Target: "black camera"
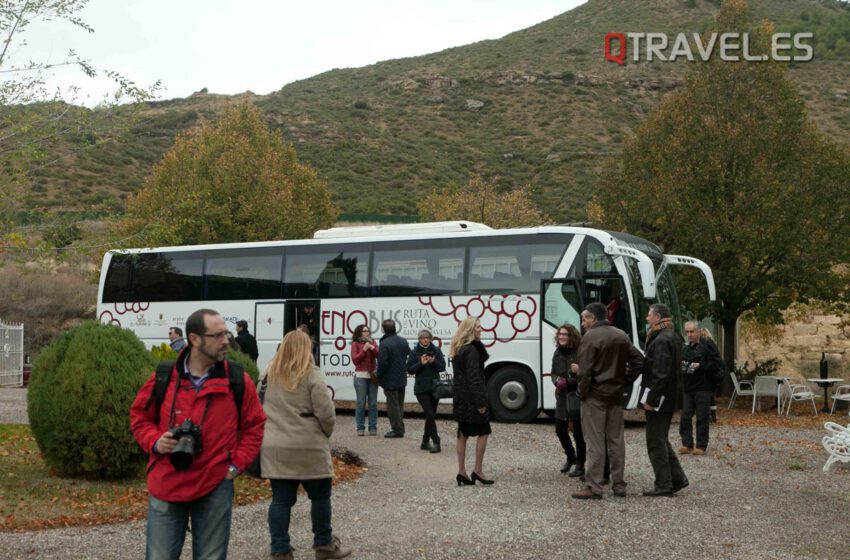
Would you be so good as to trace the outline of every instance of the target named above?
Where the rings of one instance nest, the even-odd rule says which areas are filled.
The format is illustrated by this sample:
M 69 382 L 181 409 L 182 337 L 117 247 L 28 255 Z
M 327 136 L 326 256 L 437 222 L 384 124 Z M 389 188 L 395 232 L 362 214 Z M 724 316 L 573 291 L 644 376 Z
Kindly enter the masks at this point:
M 194 456 L 202 451 L 201 436 L 201 431 L 200 426 L 194 424 L 191 419 L 186 419 L 181 425 L 170 429 L 170 430 L 177 442 L 170 455 L 170 461 L 176 470 L 186 470 L 191 466 Z

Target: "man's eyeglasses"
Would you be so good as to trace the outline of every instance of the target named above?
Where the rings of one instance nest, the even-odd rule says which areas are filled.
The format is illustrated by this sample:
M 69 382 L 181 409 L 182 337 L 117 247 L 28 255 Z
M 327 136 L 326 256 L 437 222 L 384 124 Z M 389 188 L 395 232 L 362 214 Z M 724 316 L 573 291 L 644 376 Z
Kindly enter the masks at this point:
M 201 335 L 208 338 L 219 339 L 227 338 L 227 331 L 222 331 L 224 332 L 212 333 L 207 333 Z

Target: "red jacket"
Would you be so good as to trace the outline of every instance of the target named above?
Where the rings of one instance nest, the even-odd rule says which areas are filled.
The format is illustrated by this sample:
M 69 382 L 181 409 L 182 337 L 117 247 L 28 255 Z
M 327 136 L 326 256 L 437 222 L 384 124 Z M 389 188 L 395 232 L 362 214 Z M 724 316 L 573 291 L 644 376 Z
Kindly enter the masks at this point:
M 363 349 L 365 343 L 361 342 L 353 342 L 351 350 L 355 371 L 366 372 L 375 372 L 376 370 L 377 348 L 374 348 L 368 351 Z M 377 347 L 377 345 L 374 341 L 372 345 Z
M 150 456 L 147 468 L 147 484 L 149 493 L 156 498 L 170 502 L 186 502 L 196 500 L 208 494 L 218 486 L 225 477 L 231 463 L 241 470 L 245 469 L 260 452 L 266 418 L 250 376 L 244 374 L 245 387 L 241 415 L 241 424 L 237 430 L 238 416 L 234 397 L 230 390 L 227 362 L 218 362 L 198 393 L 189 380 L 181 376 L 176 402 L 174 396 L 178 368 L 183 369 L 185 350 L 177 359 L 160 411 L 158 426 L 154 422 L 155 416 L 154 405 L 146 408 L 155 384 L 155 373 L 145 384 L 138 393 L 130 409 L 131 426 L 135 439 Z M 153 452 L 154 443 L 171 427 L 182 423 L 187 417 L 201 427 L 202 451 L 196 455 L 189 469 L 179 472 L 173 467 L 167 455 L 161 455 Z M 174 401 L 174 422 L 168 424 Z M 204 418 L 208 397 L 209 407 Z

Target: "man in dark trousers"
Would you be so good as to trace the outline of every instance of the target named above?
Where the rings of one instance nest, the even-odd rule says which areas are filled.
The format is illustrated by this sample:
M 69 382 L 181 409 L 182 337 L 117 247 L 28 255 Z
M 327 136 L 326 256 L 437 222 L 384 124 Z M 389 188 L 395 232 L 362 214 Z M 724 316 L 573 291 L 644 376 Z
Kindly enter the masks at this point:
M 614 496 L 625 497 L 624 465 L 625 457 L 624 424 L 622 402 L 627 368 L 635 377 L 643 367 L 643 357 L 624 332 L 609 323 L 607 307 L 601 303 L 590 303 L 581 314 L 582 326 L 587 330 L 579 346 L 578 363 L 578 395 L 581 400 L 581 420 L 586 449 L 585 481 L 587 486 L 586 490 L 571 495 L 576 499 L 602 499 L 604 467 L 607 446 Z
M 680 418 L 679 430 L 683 445 L 677 450 L 682 454 L 704 455 L 709 442 L 710 410 L 712 398 L 715 392 L 718 373 L 722 372 L 722 364 L 718 349 L 711 340 L 703 337 L 699 323 L 690 320 L 685 325 L 686 342 L 683 349 L 682 364 L 683 386 L 683 408 Z M 694 447 L 694 437 L 692 420 L 696 412 L 696 447 Z
M 682 377 L 681 368 L 683 340 L 674 330 L 669 307 L 663 304 L 652 304 L 646 318 L 649 328 L 646 351 L 644 375 L 642 381 L 640 402 L 646 413 L 646 440 L 648 455 L 654 471 L 655 479 L 654 487 L 643 492 L 644 496 L 656 497 L 663 496 L 672 497 L 674 493 L 688 486 L 689 482 L 669 441 L 669 430 L 673 413 L 680 408 L 682 393 Z
M 249 333 L 247 320 L 239 320 L 236 324 L 237 335 L 236 340 L 242 352 L 246 354 L 255 362 L 258 360 L 258 348 L 255 337 Z
M 382 330 L 385 334 L 380 340 L 377 362 L 377 374 L 379 385 L 383 388 L 386 399 L 387 414 L 391 425 L 391 430 L 385 434 L 384 438 L 399 438 L 404 437 L 405 429 L 403 421 L 403 411 L 405 391 L 407 380 L 406 360 L 411 348 L 406 339 L 397 334 L 395 320 L 387 319 L 382 322 Z

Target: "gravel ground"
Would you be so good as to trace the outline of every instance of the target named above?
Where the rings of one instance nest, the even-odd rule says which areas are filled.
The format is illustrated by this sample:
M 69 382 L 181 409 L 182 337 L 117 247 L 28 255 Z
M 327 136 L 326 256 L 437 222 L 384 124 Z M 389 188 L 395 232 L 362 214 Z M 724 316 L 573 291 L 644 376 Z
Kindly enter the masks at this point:
M 437 421 L 443 440 L 443 453 L 433 456 L 417 449 L 423 423 L 418 417 L 406 419 L 408 437 L 399 440 L 355 436 L 353 415 L 340 413 L 334 443 L 352 449 L 365 459 L 370 467 L 360 480 L 337 487 L 333 498 L 335 534 L 356 551 L 350 558 L 373 559 L 460 559 L 507 558 L 534 559 L 561 556 L 569 558 L 741 558 L 754 559 L 847 558 L 846 538 L 850 531 L 850 468 L 845 464 L 834 465 L 828 474 L 821 471 L 826 455 L 819 443 L 822 430 L 737 427 L 713 425 L 710 452 L 704 457 L 681 457 L 692 485 L 674 498 L 641 498 L 640 491 L 652 485 L 641 425 L 626 427 L 628 496 L 622 500 L 607 493 L 602 501 L 583 502 L 570 499 L 569 494 L 580 489 L 580 483 L 557 472 L 562 459 L 551 422 L 543 420 L 527 425 L 495 425 L 485 460 L 485 473 L 498 481 L 492 487 L 457 487 L 453 479 L 456 472 L 454 425 L 447 417 Z M 0 556 L 7 558 L 142 558 L 144 554 L 144 523 L 131 523 L 93 528 L 77 528 L 18 534 L 0 533 Z M 229 553 L 233 559 L 268 557 L 267 503 L 236 508 Z M 312 558 L 308 500 L 303 496 L 294 510 L 291 531 L 297 558 Z M 7 396 L 0 390 L 0 419 L 16 417 L 6 408 L 22 399 Z M 389 428 L 382 416 L 378 430 Z

